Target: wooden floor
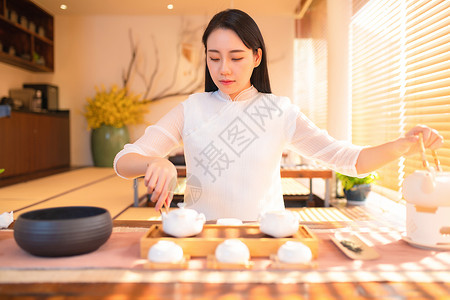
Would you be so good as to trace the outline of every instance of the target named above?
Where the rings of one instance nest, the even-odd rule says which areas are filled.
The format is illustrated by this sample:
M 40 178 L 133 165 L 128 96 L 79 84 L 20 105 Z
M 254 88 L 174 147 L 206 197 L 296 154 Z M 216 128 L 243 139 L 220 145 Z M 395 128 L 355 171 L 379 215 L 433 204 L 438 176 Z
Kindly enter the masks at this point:
M 417 282 L 368 282 L 334 283 L 264 284 L 249 283 L 233 284 L 174 283 L 39 283 L 15 284 L 0 284 L 0 299 L 219 299 L 374 299 L 450 299 L 450 278 L 448 282 L 425 283 Z M 131 182 L 118 178 L 111 169 L 77 169 L 68 173 L 54 174 L 42 180 L 33 180 L 0 188 L 0 212 L 14 210 L 16 219 L 21 213 L 34 209 L 51 206 L 80 205 L 94 205 L 107 207 L 118 224 L 132 220 L 147 220 L 153 216 L 158 220 L 158 213 L 150 208 L 132 208 L 133 198 Z M 143 197 L 146 191 L 141 187 L 138 193 Z

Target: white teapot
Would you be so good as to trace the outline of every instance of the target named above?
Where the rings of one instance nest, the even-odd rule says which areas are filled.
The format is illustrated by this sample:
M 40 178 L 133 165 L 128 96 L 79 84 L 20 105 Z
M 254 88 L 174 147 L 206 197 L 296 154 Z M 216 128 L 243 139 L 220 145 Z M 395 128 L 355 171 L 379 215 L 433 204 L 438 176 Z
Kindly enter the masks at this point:
M 432 167 L 428 170 L 420 170 L 413 173 L 406 178 L 403 183 L 403 195 L 406 201 L 413 204 L 426 207 L 450 206 L 450 172 L 436 172 Z
M 274 211 L 262 213 L 259 220 L 260 224 L 260 228 L 261 232 L 274 237 L 279 238 L 284 237 L 291 236 L 297 232 L 299 228 L 299 216 L 297 213 L 287 210 L 281 211 Z
M 199 233 L 203 230 L 203 226 L 206 220 L 205 215 L 194 210 L 190 209 L 184 208 L 185 204 L 181 203 L 177 206 L 181 207 L 179 209 L 173 210 L 168 213 L 163 212 L 162 217 L 163 231 L 168 234 L 177 237 L 184 237 L 191 236 L 195 235 Z

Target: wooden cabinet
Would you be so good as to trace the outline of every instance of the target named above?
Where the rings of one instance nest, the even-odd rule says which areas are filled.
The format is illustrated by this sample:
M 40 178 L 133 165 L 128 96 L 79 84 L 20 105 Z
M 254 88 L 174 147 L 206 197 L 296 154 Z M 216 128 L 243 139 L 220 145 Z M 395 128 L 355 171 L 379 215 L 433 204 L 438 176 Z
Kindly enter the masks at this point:
M 12 111 L 10 117 L 0 118 L 0 168 L 7 170 L 2 174 L 2 178 L 24 175 L 35 172 L 70 166 L 70 142 L 69 111 L 64 111 L 45 113 L 37 113 L 21 111 Z
M 39 72 L 53 72 L 54 68 L 54 22 L 53 17 L 31 1 L 27 0 L 0 0 L 0 61 L 29 70 Z

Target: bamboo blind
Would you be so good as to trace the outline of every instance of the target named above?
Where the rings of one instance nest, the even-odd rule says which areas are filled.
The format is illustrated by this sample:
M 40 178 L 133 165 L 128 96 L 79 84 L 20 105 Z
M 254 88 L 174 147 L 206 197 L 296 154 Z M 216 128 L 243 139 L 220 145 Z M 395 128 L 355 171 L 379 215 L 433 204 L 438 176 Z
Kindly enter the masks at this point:
M 442 0 L 370 0 L 354 14 L 351 24 L 351 34 L 352 106 L 352 139 L 355 144 L 366 145 L 370 144 L 374 145 L 396 138 L 417 124 L 425 124 L 436 129 L 443 135 L 446 142 L 438 152 L 444 171 L 450 171 L 450 1 Z M 379 184 L 399 192 L 404 178 L 422 166 L 419 154 L 411 157 L 402 158 L 380 169 L 380 179 Z M 428 161 L 432 161 L 431 154 L 427 153 Z

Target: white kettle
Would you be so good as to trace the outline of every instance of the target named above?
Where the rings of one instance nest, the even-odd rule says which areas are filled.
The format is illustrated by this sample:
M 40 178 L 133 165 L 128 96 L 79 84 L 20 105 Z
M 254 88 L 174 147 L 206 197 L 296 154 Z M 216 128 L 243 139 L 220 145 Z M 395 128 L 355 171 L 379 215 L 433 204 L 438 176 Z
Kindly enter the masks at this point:
M 406 201 L 415 205 L 427 207 L 450 206 L 450 172 L 436 172 L 433 168 L 429 168 L 429 170 L 419 170 L 414 172 L 405 179 L 403 183 L 403 195 Z

